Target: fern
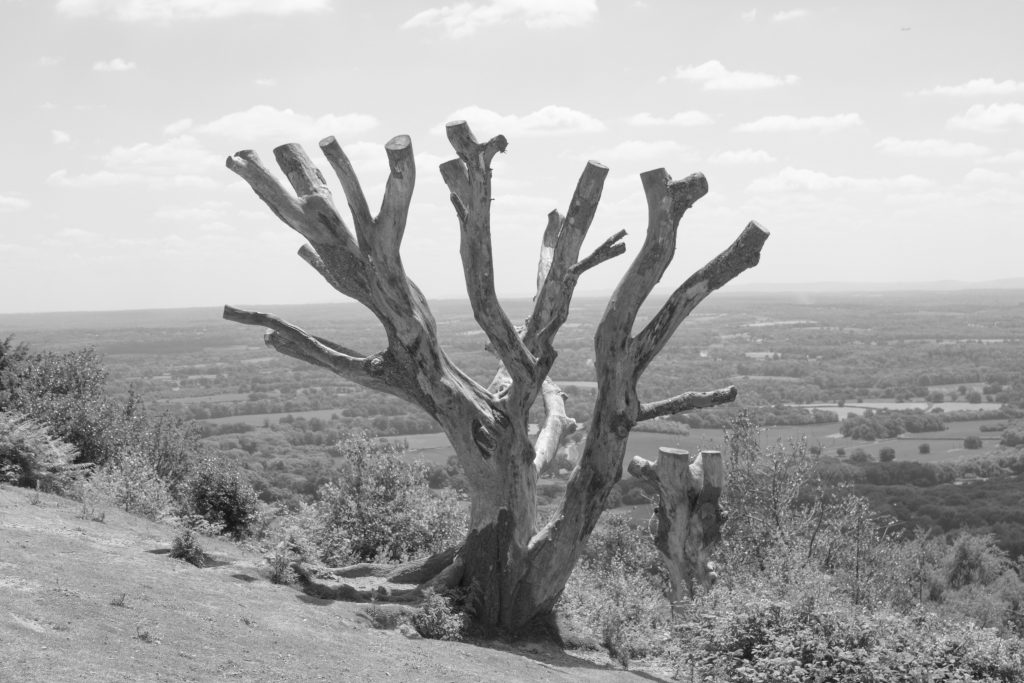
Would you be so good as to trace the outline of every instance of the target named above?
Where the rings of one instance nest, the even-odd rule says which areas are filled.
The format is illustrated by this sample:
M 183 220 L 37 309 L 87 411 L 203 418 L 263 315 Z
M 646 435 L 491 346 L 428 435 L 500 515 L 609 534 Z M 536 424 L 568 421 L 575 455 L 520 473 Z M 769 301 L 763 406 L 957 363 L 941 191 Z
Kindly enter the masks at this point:
M 79 453 L 74 446 L 50 434 L 46 426 L 18 411 L 0 412 L 0 481 L 21 486 L 35 487 L 40 485 L 60 489 L 66 488 L 75 475 L 89 466 L 73 464 Z

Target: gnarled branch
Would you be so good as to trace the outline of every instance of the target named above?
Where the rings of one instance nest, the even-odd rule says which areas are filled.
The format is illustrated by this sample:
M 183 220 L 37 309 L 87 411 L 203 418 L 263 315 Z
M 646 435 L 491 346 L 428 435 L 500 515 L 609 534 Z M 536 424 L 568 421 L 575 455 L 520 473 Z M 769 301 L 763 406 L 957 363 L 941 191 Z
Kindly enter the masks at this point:
M 661 350 L 680 324 L 707 295 L 758 263 L 761 249 L 770 234 L 757 223 L 752 220 L 731 245 L 689 278 L 671 295 L 659 311 L 636 337 L 633 344 L 633 351 L 640 373 L 644 370 L 650 362 Z
M 685 392 L 669 399 L 649 403 L 645 403 L 641 405 L 637 421 L 639 422 L 659 417 L 718 405 L 735 400 L 738 392 L 736 386 L 731 386 L 709 392 Z
M 224 306 L 223 319 L 244 324 L 268 328 L 269 332 L 265 336 L 266 344 L 285 355 L 322 367 L 367 387 L 398 395 L 403 398 L 410 398 L 401 385 L 387 382 L 386 363 L 383 354 L 367 357 L 360 357 L 350 350 L 321 338 L 309 334 L 300 328 L 271 314 Z

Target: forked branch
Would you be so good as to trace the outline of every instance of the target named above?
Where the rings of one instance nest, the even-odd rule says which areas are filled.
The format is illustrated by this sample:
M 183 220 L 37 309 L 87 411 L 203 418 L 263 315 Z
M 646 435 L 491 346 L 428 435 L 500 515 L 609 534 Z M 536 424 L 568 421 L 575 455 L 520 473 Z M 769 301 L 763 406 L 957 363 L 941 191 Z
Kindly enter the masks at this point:
M 505 151 L 508 142 L 500 135 L 485 143 L 478 143 L 464 120 L 447 124 L 447 135 L 459 158 L 441 165 L 442 176 L 448 186 L 452 202 L 460 222 L 460 251 L 467 288 L 475 319 L 487 336 L 491 345 L 513 378 L 513 386 L 529 391 L 533 383 L 537 361 L 524 344 L 497 299 L 494 282 L 494 269 L 490 221 L 491 187 L 491 161 L 496 153 Z

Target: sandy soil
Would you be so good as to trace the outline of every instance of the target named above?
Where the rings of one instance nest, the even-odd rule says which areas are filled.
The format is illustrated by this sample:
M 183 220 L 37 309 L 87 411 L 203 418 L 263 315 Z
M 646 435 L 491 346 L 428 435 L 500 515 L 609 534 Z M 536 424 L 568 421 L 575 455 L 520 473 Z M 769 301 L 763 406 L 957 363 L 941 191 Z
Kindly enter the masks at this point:
M 175 529 L 108 509 L 102 522 L 89 519 L 74 501 L 0 485 L 0 680 L 20 681 L 496 681 L 604 681 L 663 680 L 649 674 L 621 671 L 539 644 L 471 644 L 410 639 L 398 631 L 373 629 L 362 615 L 364 605 L 319 600 L 266 580 L 260 557 L 230 543 L 207 539 L 202 543 L 214 562 L 202 570 L 167 555 Z

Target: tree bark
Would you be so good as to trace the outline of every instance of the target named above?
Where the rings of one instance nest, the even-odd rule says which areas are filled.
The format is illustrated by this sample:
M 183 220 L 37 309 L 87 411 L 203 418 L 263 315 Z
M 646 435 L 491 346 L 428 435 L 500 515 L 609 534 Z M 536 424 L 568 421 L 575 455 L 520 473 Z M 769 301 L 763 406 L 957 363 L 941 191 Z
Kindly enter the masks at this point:
M 521 328 L 513 325 L 496 298 L 490 228 L 491 160 L 508 146 L 503 135 L 479 143 L 465 122 L 453 122 L 445 130 L 458 157 L 439 166 L 460 226 L 460 255 L 473 314 L 501 365 L 491 385 L 483 387 L 453 365 L 438 342 L 436 322 L 421 292 L 405 273 L 400 250 L 416 176 L 411 140 L 399 135 L 385 145 L 390 171 L 379 213 L 373 217 L 351 163 L 334 137 L 320 144 L 346 196 L 354 234 L 337 210 L 324 178 L 297 144 L 278 147 L 274 154 L 293 191 L 288 191 L 249 150 L 228 158 L 227 167 L 242 177 L 281 220 L 309 240 L 298 253 L 334 288 L 372 310 L 386 332 L 387 346 L 372 353 L 358 352 L 314 335 L 269 314 L 225 307 L 225 319 L 269 328 L 264 341 L 277 351 L 334 372 L 366 387 L 396 395 L 425 409 L 447 435 L 471 486 L 469 535 L 457 550 L 415 566 L 373 570 L 386 577 L 415 576 L 421 585 L 471 587 L 477 621 L 511 633 L 551 611 L 600 515 L 612 486 L 620 479 L 628 432 L 641 420 L 733 401 L 736 389 L 683 395 L 642 405 L 635 390 L 640 376 L 689 312 L 711 292 L 757 262 L 768 232 L 751 222 L 735 242 L 677 289 L 641 333 L 631 333 L 637 313 L 673 257 L 679 219 L 708 189 L 700 173 L 674 182 L 662 168 L 642 175 L 649 212 L 646 240 L 608 304 L 595 338 L 598 395 L 592 423 L 559 510 L 542 530 L 537 528 L 536 485 L 538 471 L 554 458 L 559 442 L 576 427 L 564 412 L 564 394 L 547 376 L 556 355 L 554 340 L 568 313 L 576 282 L 586 271 L 624 252 L 624 230 L 614 234 L 587 257 L 579 254 L 594 217 L 609 169 L 593 161 L 586 164 L 565 214 L 551 211 L 543 234 L 533 312 Z M 527 433 L 530 406 L 542 396 L 547 416 L 538 440 L 532 444 Z

